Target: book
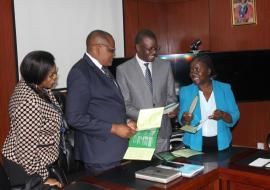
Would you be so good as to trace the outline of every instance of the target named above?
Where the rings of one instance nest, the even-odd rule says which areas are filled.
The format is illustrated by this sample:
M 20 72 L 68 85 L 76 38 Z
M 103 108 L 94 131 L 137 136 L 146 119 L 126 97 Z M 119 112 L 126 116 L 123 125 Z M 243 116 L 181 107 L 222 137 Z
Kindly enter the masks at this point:
M 176 171 L 180 172 L 183 177 L 192 177 L 199 173 L 199 172 L 203 171 L 204 167 L 203 165 L 191 164 L 175 162 L 170 162 L 173 163 L 174 163 L 178 165 L 183 165 L 180 167 L 173 167 L 165 165 L 161 165 L 163 164 L 156 166 L 164 169 L 172 169 Z
M 163 168 L 154 166 L 150 166 L 150 167 L 145 168 L 141 170 L 139 170 L 135 172 L 135 177 L 141 179 L 158 182 L 163 183 L 167 183 L 181 176 L 181 173 L 176 170 L 167 168 Z
M 198 101 L 198 96 L 195 96 L 195 97 L 192 102 L 189 109 L 189 113 L 191 113 L 192 114 L 195 108 Z
M 180 103 L 172 103 L 168 105 L 167 104 L 164 108 L 164 110 L 163 114 L 167 114 L 171 112 L 177 108 L 179 104 Z
M 262 158 L 257 158 L 257 159 L 250 163 L 249 162 L 249 166 L 258 167 L 263 167 L 269 163 L 270 163 L 270 159 Z
M 189 125 L 184 125 L 184 126 L 180 128 L 182 130 L 189 133 L 196 133 L 197 131 L 197 127 L 192 127 Z

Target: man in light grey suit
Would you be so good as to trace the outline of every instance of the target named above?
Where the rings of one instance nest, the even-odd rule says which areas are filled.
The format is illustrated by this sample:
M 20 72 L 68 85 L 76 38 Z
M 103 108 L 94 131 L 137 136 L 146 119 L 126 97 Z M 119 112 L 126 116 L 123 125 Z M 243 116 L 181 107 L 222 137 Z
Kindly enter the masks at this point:
M 135 40 L 137 54 L 131 59 L 117 67 L 116 74 L 116 78 L 124 97 L 126 107 L 127 115 L 129 118 L 136 121 L 138 118 L 139 109 L 143 109 L 157 107 L 162 107 L 177 101 L 175 94 L 174 78 L 172 72 L 170 62 L 165 62 L 156 57 L 159 50 L 155 34 L 149 30 L 142 30 L 137 34 Z M 160 152 L 169 150 L 169 142 L 172 130 L 170 118 L 177 116 L 177 111 L 175 110 L 172 112 L 163 116 L 161 127 L 159 131 L 156 152 Z

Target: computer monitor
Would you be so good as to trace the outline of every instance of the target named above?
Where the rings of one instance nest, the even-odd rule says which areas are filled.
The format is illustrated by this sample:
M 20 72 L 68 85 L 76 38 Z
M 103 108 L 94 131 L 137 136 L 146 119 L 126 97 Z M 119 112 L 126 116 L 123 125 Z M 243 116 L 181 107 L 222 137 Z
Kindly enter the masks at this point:
M 270 100 L 269 81 L 270 50 L 257 50 L 255 51 L 246 51 L 224 52 L 201 52 L 209 55 L 213 62 L 216 75 L 214 79 L 231 84 L 231 86 L 237 101 L 261 101 Z M 172 65 L 173 72 L 176 83 L 178 83 L 180 87 L 190 84 L 191 82 L 189 75 L 189 68 L 190 63 L 194 57 L 194 54 L 190 53 L 186 53 L 182 54 L 176 54 L 160 55 L 161 59 L 169 61 Z

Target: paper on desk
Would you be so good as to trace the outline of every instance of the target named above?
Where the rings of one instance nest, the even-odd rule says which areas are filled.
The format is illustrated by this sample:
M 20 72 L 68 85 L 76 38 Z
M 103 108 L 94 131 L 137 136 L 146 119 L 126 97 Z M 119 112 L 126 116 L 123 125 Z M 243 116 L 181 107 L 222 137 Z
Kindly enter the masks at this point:
M 257 159 L 250 163 L 249 166 L 259 167 L 263 167 L 264 166 L 270 162 L 270 159 L 261 158 L 257 158 Z
M 137 160 L 151 160 L 155 150 L 155 148 L 143 148 L 129 147 L 126 152 L 124 158 L 124 159 Z
M 200 152 L 189 149 L 179 149 L 181 150 L 176 150 L 172 152 L 173 155 L 177 157 L 183 157 L 187 158 L 195 155 L 202 154 L 204 153 L 202 152 Z
M 163 115 L 164 107 L 158 107 L 160 108 L 142 109 L 140 110 L 137 123 L 137 129 L 138 131 L 150 129 L 155 128 L 160 128 L 161 124 L 162 117 Z
M 171 112 L 177 108 L 179 104 L 180 103 L 172 103 L 170 104 L 165 106 L 163 114 L 167 114 Z
M 175 156 L 170 152 L 161 152 L 157 154 L 161 157 L 162 160 L 170 161 L 175 159 L 177 157 Z

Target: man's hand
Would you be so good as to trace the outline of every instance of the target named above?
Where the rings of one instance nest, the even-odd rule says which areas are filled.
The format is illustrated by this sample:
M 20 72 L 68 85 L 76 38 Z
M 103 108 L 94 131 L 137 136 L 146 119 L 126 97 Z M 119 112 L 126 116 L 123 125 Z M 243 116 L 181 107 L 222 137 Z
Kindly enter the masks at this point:
M 131 128 L 131 129 L 136 131 L 137 129 L 137 125 L 135 121 L 131 120 L 130 119 L 127 123 L 127 126 Z
M 171 118 L 173 118 L 177 116 L 178 114 L 178 108 L 176 108 L 176 109 L 168 113 L 168 117 Z
M 132 126 L 134 125 L 132 124 L 133 125 L 129 124 L 127 125 L 125 124 L 112 124 L 111 133 L 116 135 L 122 138 L 129 138 L 133 136 L 136 132 L 136 128 Z M 128 126 L 129 125 L 131 126 Z

